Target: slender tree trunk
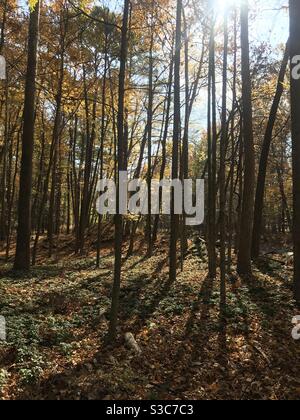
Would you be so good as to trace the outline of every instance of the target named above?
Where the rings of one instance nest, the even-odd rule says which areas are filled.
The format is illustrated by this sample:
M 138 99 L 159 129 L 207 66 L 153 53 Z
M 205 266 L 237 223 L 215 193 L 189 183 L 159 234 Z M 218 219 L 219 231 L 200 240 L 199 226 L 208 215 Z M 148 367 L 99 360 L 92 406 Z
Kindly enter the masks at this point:
M 54 211 L 55 205 L 56 187 L 57 165 L 58 153 L 57 146 L 56 144 L 56 149 L 54 153 L 54 157 L 52 169 L 52 179 L 51 183 L 50 200 L 49 206 L 48 223 L 48 243 L 49 247 L 48 254 L 49 257 L 52 257 L 53 250 L 53 246 L 54 224 Z
M 252 270 L 251 263 L 251 251 L 253 227 L 255 188 L 255 159 L 252 114 L 252 91 L 250 69 L 249 44 L 249 13 L 248 0 L 246 0 L 242 3 L 241 12 L 241 39 L 242 61 L 242 90 L 243 112 L 243 125 L 245 161 L 244 186 L 240 236 L 238 258 L 238 271 L 240 275 L 246 275 L 251 274 Z
M 221 284 L 220 297 L 221 295 L 221 309 L 224 310 L 226 303 L 226 185 L 226 147 L 228 130 L 227 125 L 227 76 L 228 54 L 228 15 L 225 11 L 224 22 L 224 47 L 223 70 L 223 80 L 222 103 L 222 129 L 220 153 L 220 237 L 221 241 L 220 258 Z
M 233 79 L 232 86 L 233 84 L 232 93 L 232 109 L 233 115 L 231 123 L 231 171 L 230 178 L 229 211 L 228 229 L 229 233 L 228 238 L 228 272 L 231 273 L 232 257 L 233 231 L 233 224 L 234 216 L 233 212 L 234 200 L 234 173 L 235 163 L 236 157 L 234 152 L 235 146 L 235 119 L 234 115 L 236 104 L 237 97 L 236 92 L 237 66 L 237 10 L 235 7 L 234 14 L 234 42 L 233 75 Z
M 45 126 L 44 113 L 42 113 L 42 117 L 41 138 L 41 151 L 38 168 L 38 176 L 36 184 L 36 192 L 34 200 L 32 206 L 32 228 L 35 229 L 37 228 L 37 212 L 39 201 L 40 195 L 42 192 L 42 182 L 44 174 L 45 155 L 46 143 L 46 130 Z
M 105 43 L 105 49 L 104 70 L 102 86 L 102 104 L 101 127 L 101 133 L 100 156 L 100 181 L 103 177 L 104 171 L 104 148 L 106 128 L 105 121 L 106 99 L 106 85 L 107 81 L 108 61 L 108 37 L 106 34 Z M 97 258 L 96 265 L 98 269 L 100 266 L 100 257 L 101 235 L 101 226 L 102 216 L 98 214 L 97 244 Z
M 172 50 L 171 57 L 171 61 L 168 82 L 168 89 L 166 101 L 167 101 L 165 116 L 165 123 L 163 136 L 162 141 L 162 162 L 160 170 L 160 181 L 163 180 L 165 172 L 166 166 L 167 142 L 169 130 L 170 120 L 170 114 L 172 95 L 172 87 L 173 81 L 174 65 L 173 48 Z M 159 224 L 160 216 L 159 214 L 155 216 L 153 231 L 153 242 L 154 244 L 157 240 L 158 228 Z M 160 189 L 159 198 L 160 209 L 161 208 L 162 194 Z
M 270 148 L 273 136 L 273 132 L 277 116 L 277 114 L 280 102 L 284 89 L 284 81 L 289 58 L 289 44 L 287 43 L 283 61 L 281 67 L 278 80 L 276 92 L 271 109 L 268 123 L 264 139 L 261 156 L 257 183 L 254 218 L 252 249 L 252 258 L 259 258 L 262 223 L 265 188 L 266 177 Z
M 172 162 L 172 179 L 174 180 L 178 179 L 179 157 L 179 146 L 181 134 L 181 111 L 180 88 L 181 47 L 182 36 L 181 32 L 182 22 L 182 0 L 177 0 L 176 34 L 174 69 L 174 118 L 173 139 Z M 172 193 L 171 216 L 171 227 L 170 250 L 170 265 L 169 278 L 170 282 L 176 281 L 177 273 L 177 245 L 179 230 L 179 216 L 175 212 L 175 194 L 173 189 Z
M 209 51 L 209 63 L 208 86 L 208 214 L 207 237 L 208 246 L 209 268 L 209 274 L 210 278 L 216 278 L 216 116 L 215 69 L 215 56 L 214 23 L 212 19 L 211 24 L 210 42 Z
M 189 76 L 189 41 L 187 24 L 185 14 L 183 10 L 184 34 L 185 41 L 184 44 L 185 70 L 185 111 L 184 132 L 182 142 L 182 152 L 181 161 L 180 176 L 183 186 L 184 184 L 184 180 L 188 179 L 189 169 L 189 133 L 190 111 L 190 99 Z M 185 211 L 183 211 L 182 223 L 181 230 L 181 268 L 183 272 L 184 266 L 184 260 L 187 252 L 188 246 L 187 240 L 186 217 Z M 183 210 L 184 208 L 184 189 L 182 198 L 183 204 Z
M 279 187 L 282 200 L 283 208 L 283 214 L 287 216 L 287 220 L 290 231 L 292 232 L 293 228 L 292 218 L 288 202 L 287 197 L 285 192 L 283 175 L 281 167 L 280 167 L 278 163 L 276 166 L 276 170 L 278 179 Z
M 154 61 L 153 57 L 154 35 L 153 22 L 154 4 L 153 0 L 152 1 L 152 9 L 151 24 L 151 28 L 149 56 L 149 88 L 148 111 L 147 123 L 148 131 L 148 163 L 147 174 L 148 196 L 148 209 L 146 229 L 146 233 L 148 245 L 148 249 L 147 253 L 149 257 L 152 255 L 153 246 L 152 237 L 152 214 L 151 216 L 152 204 L 151 186 L 152 178 L 152 133 L 153 111 L 154 94 L 153 91 L 153 79 Z
M 240 118 L 240 128 L 239 155 L 236 181 L 235 188 L 235 192 L 238 197 L 238 203 L 236 211 L 237 215 L 236 234 L 235 247 L 236 253 L 238 253 L 241 234 L 240 236 L 241 231 L 242 213 L 242 201 L 243 197 L 244 179 L 243 175 L 244 173 L 244 155 L 243 151 L 244 147 L 243 130 L 243 123 L 241 115 Z
M 14 200 L 15 200 L 16 186 L 16 182 L 18 171 L 19 160 L 20 138 L 20 132 L 18 133 L 17 142 L 15 156 L 15 165 L 13 179 L 12 184 L 12 188 L 11 197 L 9 205 L 10 210 L 8 214 L 7 231 L 6 253 L 6 261 L 8 261 L 9 257 L 11 240 L 12 230 L 12 224 L 13 216 L 12 212 Z
M 123 171 L 125 162 L 124 155 L 124 144 L 125 140 L 124 136 L 125 96 L 126 67 L 128 51 L 128 26 L 129 20 L 130 0 L 124 0 L 124 6 L 121 41 L 120 63 L 119 82 L 118 107 L 118 174 L 116 175 L 117 179 L 117 213 L 115 216 L 115 264 L 114 281 L 112 295 L 112 301 L 108 339 L 109 342 L 114 341 L 117 335 L 118 314 L 119 308 L 121 277 L 123 230 L 123 218 L 120 212 L 119 200 L 120 198 L 120 193 L 119 189 L 120 185 L 120 171 Z
M 85 66 L 83 66 L 84 84 L 85 107 L 86 121 L 86 139 L 85 160 L 84 181 L 82 197 L 81 208 L 80 222 L 79 229 L 79 237 L 78 250 L 82 255 L 84 251 L 86 231 L 88 227 L 89 215 L 90 199 L 90 187 L 92 164 L 93 152 L 93 148 L 96 134 L 95 130 L 96 110 L 97 112 L 96 102 L 97 92 L 95 95 L 93 106 L 92 118 L 93 118 L 91 131 L 90 128 L 89 105 Z

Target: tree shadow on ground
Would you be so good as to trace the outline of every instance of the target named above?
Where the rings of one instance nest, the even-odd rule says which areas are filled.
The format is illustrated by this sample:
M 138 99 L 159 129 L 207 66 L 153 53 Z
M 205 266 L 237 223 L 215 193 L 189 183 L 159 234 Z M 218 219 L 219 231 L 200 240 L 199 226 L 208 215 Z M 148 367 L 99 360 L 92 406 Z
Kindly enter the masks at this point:
M 19 283 L 21 279 L 24 284 L 29 283 L 37 281 L 41 281 L 45 279 L 49 279 L 61 276 L 64 270 L 61 268 L 54 265 L 48 266 L 38 266 L 34 267 L 29 271 L 25 271 L 10 269 L 0 271 L 0 279 L 4 279 L 6 278 L 14 282 Z
M 146 255 L 143 256 L 136 261 L 130 266 L 129 265 L 128 270 L 131 270 L 135 268 L 140 264 L 141 264 L 146 261 L 146 260 L 150 258 Z M 128 260 L 128 258 L 125 258 L 124 261 Z
M 145 325 L 147 321 L 153 314 L 161 302 L 168 294 L 172 286 L 170 282 L 157 277 L 167 263 L 167 259 L 163 258 L 158 264 L 155 269 L 150 275 L 147 273 L 143 274 L 133 281 L 133 283 L 121 289 L 121 316 L 122 322 L 126 322 L 134 316 L 135 320 L 134 324 L 131 325 L 135 332 L 139 330 Z
M 256 305 L 261 318 L 260 327 L 259 344 L 254 341 L 251 343 L 253 347 L 252 358 L 252 365 L 257 367 L 253 375 L 253 384 L 260 380 L 263 384 L 271 376 L 277 374 L 277 381 L 276 385 L 277 391 L 282 398 L 280 387 L 284 388 L 294 368 L 295 360 L 299 358 L 299 347 L 298 350 L 298 357 L 296 346 L 291 337 L 291 319 L 288 319 L 287 312 L 282 301 L 278 301 L 276 294 L 266 279 L 262 279 L 257 276 L 253 276 L 246 281 L 251 301 Z M 249 385 L 242 393 L 242 398 L 262 398 L 261 394 L 253 391 Z M 264 398 L 275 398 L 271 391 L 275 392 L 273 386 L 272 387 L 266 382 L 265 389 L 269 394 L 265 393 Z M 290 341 L 291 347 L 282 348 L 282 343 L 286 343 Z M 266 273 L 270 276 L 270 272 Z
M 263 258 L 262 258 L 255 262 L 255 264 L 257 268 L 261 273 L 281 282 L 283 286 L 289 290 L 293 290 L 293 281 L 291 281 L 291 275 L 287 275 L 285 278 L 283 274 L 280 274 L 277 268 L 271 266 L 272 260 L 270 262 L 270 260 Z M 283 269 L 285 266 L 282 264 L 278 263 L 278 267 L 279 266 Z
M 82 301 L 81 291 L 87 291 L 91 293 L 91 295 L 100 299 L 103 296 L 109 296 L 111 289 L 111 281 L 107 282 L 103 282 L 103 277 L 106 278 L 110 272 L 98 273 L 95 277 L 89 277 L 80 281 L 75 284 L 68 285 L 63 285 L 61 291 L 42 290 L 38 291 L 29 301 L 18 302 L 18 305 L 14 309 L 14 314 L 19 316 L 26 315 L 51 315 L 72 315 L 73 312 L 77 312 L 86 307 L 93 307 L 97 304 L 96 300 L 89 303 Z M 14 277 L 15 281 L 10 282 L 10 284 L 16 284 L 24 289 L 25 285 L 32 287 L 34 283 L 39 284 L 41 279 L 31 278 L 25 279 L 22 283 Z M 7 302 L 0 300 L 0 308 L 3 308 L 7 306 Z M 57 282 L 62 281 L 58 277 Z M 53 275 L 54 278 L 58 276 Z
M 203 282 L 197 301 L 194 302 L 192 310 L 186 324 L 185 330 L 181 339 L 181 343 L 178 349 L 172 358 L 172 364 L 173 368 L 171 373 L 165 378 L 164 383 L 159 386 L 157 390 L 161 399 L 171 395 L 178 397 L 179 393 L 189 388 L 195 375 L 195 371 L 204 364 L 209 354 L 209 339 L 212 332 L 210 329 L 210 301 L 213 290 L 213 280 L 207 276 Z M 200 344 L 207 343 L 207 348 L 199 346 Z M 178 385 L 178 378 L 180 378 L 180 382 Z
M 83 361 L 75 367 L 71 365 L 62 372 L 55 374 L 56 373 L 51 374 L 48 378 L 41 381 L 36 385 L 27 385 L 20 391 L 16 393 L 15 400 L 44 400 L 48 401 L 55 400 L 103 400 L 111 391 L 105 383 L 101 382 L 100 378 L 96 374 L 96 369 L 100 369 L 100 361 L 95 367 L 93 360 L 89 358 Z

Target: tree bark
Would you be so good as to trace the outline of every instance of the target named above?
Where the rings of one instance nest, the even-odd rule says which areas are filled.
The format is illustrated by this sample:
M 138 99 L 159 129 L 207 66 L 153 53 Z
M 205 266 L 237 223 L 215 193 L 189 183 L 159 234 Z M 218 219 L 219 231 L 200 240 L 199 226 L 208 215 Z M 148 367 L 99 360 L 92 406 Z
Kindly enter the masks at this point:
M 209 54 L 208 90 L 208 149 L 208 213 L 207 236 L 207 242 L 209 265 L 209 274 L 210 278 L 216 278 L 216 139 L 216 98 L 215 75 L 215 33 L 214 26 L 215 24 L 212 18 L 211 23 Z
M 124 6 L 121 41 L 120 62 L 119 82 L 118 105 L 118 174 L 116 175 L 117 181 L 117 213 L 115 216 L 115 262 L 114 281 L 112 295 L 112 303 L 110 317 L 110 322 L 108 336 L 108 341 L 111 342 L 115 340 L 117 335 L 117 330 L 120 292 L 121 281 L 123 229 L 123 218 L 120 213 L 119 200 L 120 196 L 119 192 L 120 180 L 120 173 L 124 168 L 125 159 L 124 158 L 124 144 L 125 140 L 124 125 L 125 91 L 126 69 L 128 50 L 128 28 L 130 4 L 130 0 L 124 0 Z
M 300 82 L 299 71 L 296 75 L 295 66 L 299 63 L 300 49 L 300 27 L 299 23 L 300 19 L 300 4 L 298 0 L 290 0 L 290 48 L 291 70 L 291 107 L 292 129 L 292 146 L 293 150 L 292 154 L 293 164 L 293 200 L 294 204 L 293 223 L 294 251 L 294 293 L 297 303 L 300 304 L 300 163 L 300 116 Z M 295 59 L 298 55 L 298 59 L 295 64 Z
M 225 11 L 224 22 L 224 45 L 223 68 L 223 80 L 222 103 L 222 128 L 220 154 L 220 241 L 221 239 L 220 258 L 221 284 L 220 293 L 221 299 L 220 304 L 223 311 L 226 304 L 226 184 L 226 148 L 228 131 L 227 120 L 227 76 L 228 54 L 228 15 Z
M 254 210 L 255 180 L 255 160 L 252 112 L 252 91 L 250 69 L 249 44 L 249 11 L 248 0 L 246 0 L 242 3 L 241 12 L 241 38 L 242 60 L 242 91 L 243 113 L 244 152 L 245 156 L 244 185 L 240 234 L 238 258 L 238 271 L 240 275 L 246 275 L 251 274 L 252 270 L 251 263 L 251 251 L 253 227 Z
M 23 119 L 24 119 L 22 142 L 22 157 L 21 162 L 20 185 L 18 212 L 18 220 L 17 243 L 14 268 L 20 270 L 30 270 L 30 248 L 31 226 L 31 206 L 33 157 L 34 141 L 35 98 L 36 90 L 37 55 L 39 31 L 40 2 L 38 1 L 34 9 L 30 14 L 28 45 L 28 55 L 26 79 L 24 111 Z
M 182 20 L 182 0 L 177 0 L 176 34 L 174 69 L 174 117 L 173 138 L 172 161 L 172 180 L 178 179 L 179 157 L 179 148 L 181 129 L 181 112 L 180 89 L 181 44 L 182 36 L 181 32 Z M 175 212 L 175 195 L 174 188 L 172 192 L 171 215 L 171 226 L 170 249 L 170 263 L 169 278 L 170 282 L 175 282 L 177 275 L 177 247 L 179 224 L 179 216 Z
M 151 21 L 151 25 L 150 30 L 151 32 L 150 37 L 149 60 L 149 84 L 148 88 L 149 92 L 148 96 L 148 113 L 147 117 L 148 137 L 148 163 L 147 174 L 148 196 L 148 210 L 146 228 L 146 235 L 147 239 L 148 247 L 147 253 L 149 257 L 151 256 L 153 251 L 152 232 L 152 217 L 151 213 L 152 209 L 152 196 L 151 192 L 152 172 L 152 138 L 153 108 L 154 98 L 153 83 L 154 61 L 153 57 L 154 37 L 153 18 L 154 20 L 154 1 L 152 0 Z

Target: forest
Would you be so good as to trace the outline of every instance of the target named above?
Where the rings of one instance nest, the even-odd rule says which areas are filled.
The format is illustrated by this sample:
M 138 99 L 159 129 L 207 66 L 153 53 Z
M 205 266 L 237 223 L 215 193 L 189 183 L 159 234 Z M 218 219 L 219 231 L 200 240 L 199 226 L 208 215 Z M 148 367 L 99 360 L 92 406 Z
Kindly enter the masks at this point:
M 0 0 L 0 400 L 198 401 L 203 400 L 300 400 L 300 0 Z

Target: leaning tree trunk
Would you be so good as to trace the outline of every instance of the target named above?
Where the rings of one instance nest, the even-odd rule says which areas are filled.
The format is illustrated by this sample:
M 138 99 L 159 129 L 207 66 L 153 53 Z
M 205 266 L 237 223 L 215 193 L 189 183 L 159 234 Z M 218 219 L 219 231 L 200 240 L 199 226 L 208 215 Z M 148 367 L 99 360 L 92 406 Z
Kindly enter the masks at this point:
M 260 251 L 260 243 L 262 226 L 263 210 L 266 176 L 270 148 L 273 136 L 273 132 L 277 116 L 277 114 L 280 102 L 284 89 L 284 82 L 289 56 L 289 44 L 287 44 L 278 79 L 277 88 L 271 109 L 263 144 L 261 155 L 257 184 L 253 230 L 252 253 L 252 258 L 258 258 Z

